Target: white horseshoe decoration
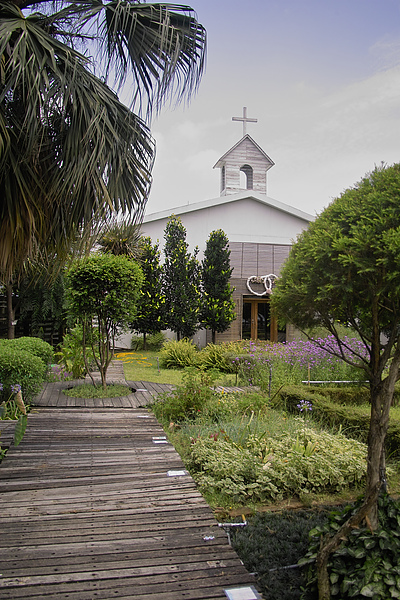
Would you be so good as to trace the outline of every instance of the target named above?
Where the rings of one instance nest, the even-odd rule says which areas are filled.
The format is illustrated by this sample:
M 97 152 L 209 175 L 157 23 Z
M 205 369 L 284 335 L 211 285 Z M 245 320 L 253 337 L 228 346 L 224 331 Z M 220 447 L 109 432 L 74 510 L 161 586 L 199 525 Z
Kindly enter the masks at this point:
M 277 278 L 277 276 L 273 274 L 270 274 L 259 277 L 257 276 L 252 276 L 248 278 L 246 284 L 248 289 L 253 295 L 260 296 L 264 296 L 271 293 L 275 282 Z M 252 283 L 263 284 L 266 291 L 260 293 L 253 290 L 251 286 Z

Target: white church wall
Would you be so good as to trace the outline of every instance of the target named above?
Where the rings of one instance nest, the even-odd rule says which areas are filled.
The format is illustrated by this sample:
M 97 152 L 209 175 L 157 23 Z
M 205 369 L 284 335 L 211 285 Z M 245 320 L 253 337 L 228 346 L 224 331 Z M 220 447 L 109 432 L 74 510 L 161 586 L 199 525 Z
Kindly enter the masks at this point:
M 206 241 L 213 230 L 222 229 L 231 242 L 242 242 L 291 245 L 301 231 L 308 226 L 309 221 L 294 214 L 277 209 L 266 202 L 261 202 L 250 196 L 233 201 L 221 203 L 193 210 L 193 206 L 186 207 L 187 212 L 177 211 L 175 216 L 179 216 L 187 232 L 187 241 L 191 252 L 197 245 L 202 252 L 205 247 Z M 153 241 L 159 240 L 161 251 L 164 246 L 164 233 L 170 214 L 164 216 L 159 219 L 158 215 L 148 215 L 141 226 L 143 235 L 150 236 Z

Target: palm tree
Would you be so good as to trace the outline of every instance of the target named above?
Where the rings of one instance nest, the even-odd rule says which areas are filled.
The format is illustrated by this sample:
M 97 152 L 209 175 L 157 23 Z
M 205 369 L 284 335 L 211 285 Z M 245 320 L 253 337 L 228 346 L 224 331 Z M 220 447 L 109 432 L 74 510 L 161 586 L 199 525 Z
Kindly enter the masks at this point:
M 106 224 L 101 233 L 98 244 L 100 249 L 103 253 L 118 255 L 124 255 L 136 260 L 140 261 L 143 245 L 143 241 L 140 224 L 122 221 L 115 218 Z
M 68 254 L 71 240 L 77 230 L 101 219 L 108 219 L 115 211 L 140 223 L 149 190 L 154 154 L 154 144 L 148 125 L 152 112 L 159 109 L 167 98 L 177 101 L 188 98 L 197 87 L 204 67 L 206 38 L 204 29 L 197 21 L 191 8 L 166 4 L 146 4 L 134 0 L 120 1 L 84 0 L 58 2 L 12 0 L 0 3 L 0 280 L 6 285 L 37 247 L 43 247 L 61 257 Z M 131 92 L 127 107 L 117 96 L 126 84 Z

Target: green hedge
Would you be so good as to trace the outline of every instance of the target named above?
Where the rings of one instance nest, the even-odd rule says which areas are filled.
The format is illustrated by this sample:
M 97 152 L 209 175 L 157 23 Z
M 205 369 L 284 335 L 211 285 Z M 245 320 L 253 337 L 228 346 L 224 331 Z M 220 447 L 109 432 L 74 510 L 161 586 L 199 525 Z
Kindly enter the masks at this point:
M 32 337 L 21 337 L 10 340 L 0 340 L 0 352 L 2 348 L 17 348 L 28 352 L 41 359 L 46 366 L 47 367 L 54 361 L 54 352 L 52 346 L 40 338 Z
M 273 400 L 274 405 L 294 414 L 299 414 L 298 404 L 302 401 L 306 401 L 312 403 L 312 414 L 315 419 L 331 427 L 341 427 L 343 432 L 349 437 L 354 437 L 366 443 L 370 424 L 370 411 L 368 407 L 345 403 L 339 404 L 336 393 L 341 394 L 340 389 L 333 388 L 329 397 L 327 392 L 328 388 L 312 391 L 313 388 L 306 388 L 302 386 L 289 386 L 282 389 Z M 386 439 L 386 449 L 388 456 L 400 456 L 400 420 L 391 418 Z
M 16 345 L 0 344 L 0 381 L 3 385 L 3 389 L 0 393 L 0 403 L 7 400 L 10 396 L 11 392 L 11 385 L 17 384 L 21 385 L 23 398 L 25 402 L 31 402 L 35 396 L 39 393 L 45 380 L 47 367 L 42 359 L 27 351 L 19 348 Z

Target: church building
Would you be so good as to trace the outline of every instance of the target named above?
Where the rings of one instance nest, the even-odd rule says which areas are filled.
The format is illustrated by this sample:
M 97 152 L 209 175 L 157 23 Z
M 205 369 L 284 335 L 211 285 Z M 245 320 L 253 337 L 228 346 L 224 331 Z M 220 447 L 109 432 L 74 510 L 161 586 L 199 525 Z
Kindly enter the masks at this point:
M 236 121 L 243 121 L 243 137 L 218 160 L 214 167 L 220 169 L 221 175 L 220 196 L 215 198 L 144 216 L 141 233 L 160 243 L 161 250 L 164 243 L 164 232 L 168 219 L 172 214 L 180 218 L 187 232 L 187 241 L 191 250 L 198 246 L 201 253 L 205 248 L 206 241 L 213 230 L 222 229 L 228 238 L 232 271 L 231 284 L 234 288 L 233 298 L 237 317 L 228 330 L 216 336 L 216 342 L 244 339 L 282 341 L 293 339 L 293 332 L 289 329 L 279 332 L 276 319 L 270 317 L 269 300 L 276 279 L 295 239 L 315 218 L 298 209 L 275 200 L 267 195 L 267 173 L 275 165 L 271 159 L 246 131 L 246 123 L 258 121 L 247 117 L 247 109 L 243 108 L 243 117 L 232 117 Z M 211 341 L 211 332 L 201 332 L 195 336 L 195 341 L 200 347 Z

